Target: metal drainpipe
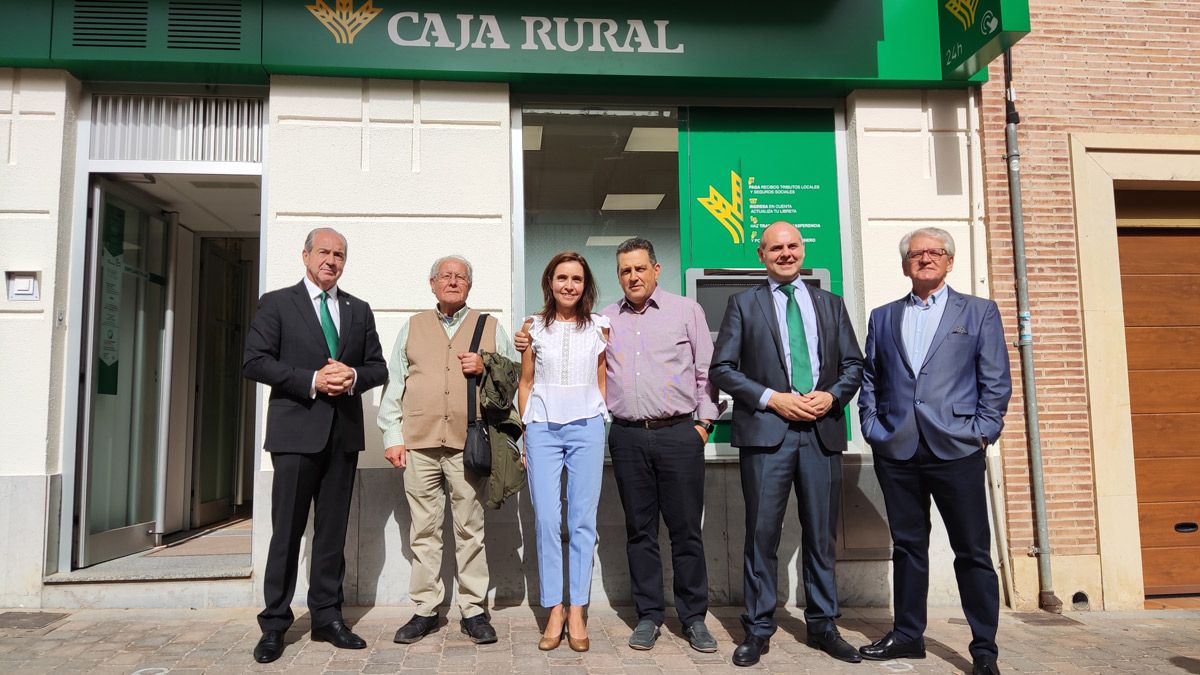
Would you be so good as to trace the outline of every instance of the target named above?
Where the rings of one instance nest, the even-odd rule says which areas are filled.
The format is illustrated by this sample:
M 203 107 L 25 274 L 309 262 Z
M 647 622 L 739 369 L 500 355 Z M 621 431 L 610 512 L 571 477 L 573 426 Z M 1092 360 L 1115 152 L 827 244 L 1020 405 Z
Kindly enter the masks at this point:
M 1036 544 L 1029 552 L 1038 558 L 1039 588 L 1038 608 L 1053 613 L 1062 613 L 1062 602 L 1053 591 L 1048 524 L 1046 509 L 1043 466 L 1037 407 L 1037 398 L 1033 359 L 1031 317 L 1029 306 L 1027 261 L 1026 257 L 1020 179 L 1020 158 L 1017 134 L 1019 116 L 1015 104 L 1015 93 L 1012 83 L 1012 68 L 1010 51 L 1006 49 L 1003 55 L 1005 86 L 1006 123 L 1005 128 L 1007 169 L 1019 321 L 1017 346 L 1020 354 L 1025 418 L 1030 459 L 1032 488 L 1035 508 Z

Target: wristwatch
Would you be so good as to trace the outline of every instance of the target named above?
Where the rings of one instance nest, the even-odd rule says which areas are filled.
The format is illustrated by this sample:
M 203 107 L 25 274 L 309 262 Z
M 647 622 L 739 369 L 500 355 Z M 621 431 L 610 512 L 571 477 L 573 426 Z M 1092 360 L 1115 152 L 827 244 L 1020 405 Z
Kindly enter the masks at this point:
M 711 435 L 715 427 L 714 422 L 704 422 L 697 419 L 696 425 L 705 431 L 705 433 Z

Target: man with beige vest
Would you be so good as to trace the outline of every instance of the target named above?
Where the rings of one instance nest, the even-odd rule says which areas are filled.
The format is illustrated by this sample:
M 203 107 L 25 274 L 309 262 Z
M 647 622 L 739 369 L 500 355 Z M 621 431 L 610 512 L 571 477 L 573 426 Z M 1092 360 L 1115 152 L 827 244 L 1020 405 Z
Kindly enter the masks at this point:
M 462 452 L 466 441 L 468 377 L 483 374 L 483 357 L 469 351 L 479 313 L 465 305 L 472 286 L 472 267 L 462 256 L 447 256 L 434 262 L 428 281 L 437 300 L 436 308 L 413 315 L 401 328 L 389 361 L 389 380 L 379 409 L 378 424 L 383 432 L 386 459 L 396 468 L 405 470 L 404 484 L 411 517 L 410 546 L 414 556 L 410 580 L 410 595 L 417 607 L 413 618 L 398 630 L 393 641 L 406 644 L 418 641 L 438 627 L 438 608 L 445 596 L 440 573 L 443 553 L 443 506 L 448 488 L 455 536 L 460 628 L 474 643 L 495 643 L 497 634 L 489 622 L 485 606 L 489 580 L 484 544 L 483 480 L 464 472 Z M 494 317 L 488 316 L 478 350 L 496 352 L 515 361 L 517 357 L 509 337 Z

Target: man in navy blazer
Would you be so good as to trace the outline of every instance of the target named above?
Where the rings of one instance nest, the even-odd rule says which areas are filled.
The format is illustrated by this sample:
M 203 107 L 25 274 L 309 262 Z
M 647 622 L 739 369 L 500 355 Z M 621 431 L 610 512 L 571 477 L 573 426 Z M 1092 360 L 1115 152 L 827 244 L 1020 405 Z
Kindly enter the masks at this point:
M 795 226 L 780 220 L 763 231 L 757 253 L 767 270 L 768 282 L 730 297 L 716 342 L 709 379 L 734 399 L 731 444 L 740 449 L 740 472 L 746 511 L 744 558 L 745 638 L 732 655 L 734 665 L 751 666 L 769 649 L 769 639 L 776 629 L 778 546 L 790 492 L 795 489 L 802 531 L 802 551 L 808 643 L 843 661 L 859 662 L 860 654 L 841 637 L 833 620 L 840 616 L 834 572 L 837 527 L 842 477 L 841 455 L 847 444 L 844 408 L 859 389 L 863 358 L 842 298 L 798 281 L 804 256 L 804 241 Z
M 929 509 L 931 497 L 942 516 L 955 557 L 954 566 L 964 613 L 973 633 L 970 649 L 976 674 L 997 673 L 998 579 L 990 555 L 990 537 L 985 470 L 986 448 L 999 438 L 1012 390 L 1009 358 L 997 306 L 993 301 L 957 293 L 944 282 L 954 263 L 954 240 L 948 232 L 937 228 L 923 228 L 905 235 L 899 247 L 903 272 L 912 282 L 911 294 L 874 310 L 870 316 L 859 405 L 863 436 L 874 452 L 875 469 L 883 492 L 893 543 L 895 617 L 893 631 L 859 650 L 866 659 L 923 658 L 928 584 Z
M 345 626 L 341 612 L 347 523 L 358 455 L 365 448 L 362 393 L 387 381 L 387 370 L 370 305 L 336 287 L 346 261 L 346 238 L 332 229 L 319 228 L 309 232 L 302 253 L 307 275 L 299 284 L 264 294 L 247 336 L 243 367 L 246 378 L 271 386 L 264 448 L 271 452 L 273 468 L 272 531 L 264 576 L 265 609 L 257 617 L 263 633 L 253 653 L 258 663 L 275 661 L 283 652 L 283 636 L 295 618 L 289 606 L 296 586 L 301 539 L 306 528 L 310 504 L 315 503 L 308 600 L 313 640 L 329 642 L 340 648 L 363 649 L 367 644 Z

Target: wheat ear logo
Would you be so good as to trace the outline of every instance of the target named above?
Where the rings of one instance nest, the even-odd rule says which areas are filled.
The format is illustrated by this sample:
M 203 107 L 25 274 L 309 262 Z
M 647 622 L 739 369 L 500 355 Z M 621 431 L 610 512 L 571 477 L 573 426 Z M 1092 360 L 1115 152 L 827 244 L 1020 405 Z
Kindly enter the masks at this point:
M 979 0 L 949 0 L 944 6 L 962 25 L 964 30 L 968 29 L 974 24 L 978 7 Z
M 337 44 L 353 44 L 356 35 L 378 15 L 384 10 L 373 6 L 373 0 L 368 0 L 360 7 L 355 10 L 353 0 L 335 0 L 335 6 L 332 10 L 324 0 L 315 0 L 315 4 L 305 6 L 310 13 L 320 21 L 334 37 Z
M 729 199 L 720 194 L 714 186 L 710 185 L 708 197 L 697 198 L 698 202 L 730 233 L 734 244 L 741 244 L 745 239 L 745 235 L 743 223 L 743 197 L 742 180 L 737 172 L 731 170 L 731 191 Z

